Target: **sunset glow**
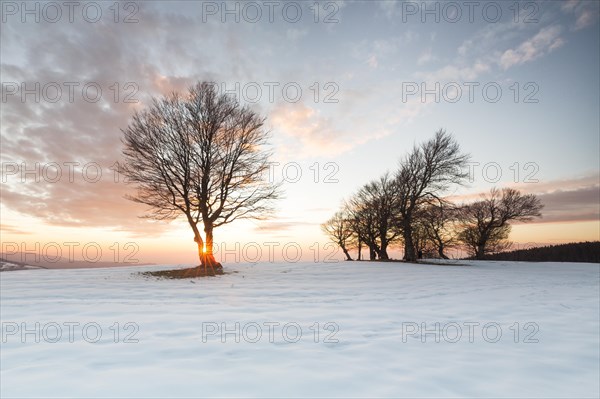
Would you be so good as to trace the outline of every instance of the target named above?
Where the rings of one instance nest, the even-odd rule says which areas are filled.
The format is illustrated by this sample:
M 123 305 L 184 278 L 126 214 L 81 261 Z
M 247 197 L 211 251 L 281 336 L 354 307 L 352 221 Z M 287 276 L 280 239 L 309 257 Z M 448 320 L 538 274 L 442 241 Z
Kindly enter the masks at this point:
M 550 1 L 543 6 L 538 23 L 517 23 L 509 18 L 496 23 L 424 24 L 416 17 L 403 16 L 401 6 L 382 1 L 376 6 L 358 2 L 341 4 L 336 16 L 342 22 L 331 24 L 297 23 L 223 24 L 190 3 L 148 2 L 139 7 L 139 23 L 110 25 L 111 35 L 103 35 L 104 28 L 81 30 L 86 21 L 48 26 L 10 21 L 2 27 L 4 99 L 2 109 L 2 250 L 37 248 L 59 241 L 64 252 L 66 242 L 99 243 L 105 261 L 123 257 L 125 244 L 134 243 L 139 262 L 194 262 L 198 253 L 186 220 L 156 221 L 139 218 L 148 214 L 148 208 L 125 199 L 136 188 L 125 184 L 113 167 L 121 160 L 121 130 L 127 127 L 135 110 L 146 109 L 153 97 L 183 91 L 197 80 L 208 80 L 265 116 L 267 128 L 271 131 L 272 179 L 283 182 L 285 198 L 278 202 L 276 212 L 266 221 L 242 221 L 215 231 L 215 241 L 240 246 L 255 242 L 297 243 L 303 248 L 301 260 L 312 261 L 311 245 L 323 247 L 329 242 L 318 227 L 359 187 L 387 170 L 393 171 L 404 154 L 441 127 L 454 134 L 463 149 L 472 155 L 470 183 L 447 194 L 467 203 L 493 187 L 512 187 L 540 195 L 545 205 L 542 218 L 527 225 L 515 225 L 510 239 L 517 243 L 555 243 L 599 240 L 598 29 L 597 7 L 591 2 L 568 5 Z M 20 86 L 35 87 L 34 79 L 40 83 L 71 81 L 102 86 L 102 101 L 88 102 L 77 89 L 72 103 L 64 84 L 60 101 L 38 101 Z M 173 37 L 204 37 L 202 52 L 193 46 L 177 48 L 166 42 L 147 40 L 147 32 L 163 31 L 177 20 Z M 78 53 L 65 38 L 78 34 L 98 46 Z M 480 87 L 500 87 L 503 95 L 497 102 L 487 101 Z M 53 43 L 47 57 L 39 57 L 37 50 L 47 39 Z M 458 89 L 464 93 L 460 101 L 447 101 Z M 315 37 L 324 38 L 323 47 L 314 48 Z M 108 48 L 119 57 L 107 56 L 99 48 Z M 358 35 L 355 25 L 368 26 Z M 30 46 L 21 48 L 17 35 Z M 473 101 L 466 99 L 471 86 Z M 400 26 L 393 21 L 407 17 Z M 116 258 L 114 243 L 121 248 Z M 195 21 L 206 16 L 206 24 Z M 443 32 L 452 27 L 452 36 Z M 294 92 L 303 93 L 296 101 Z

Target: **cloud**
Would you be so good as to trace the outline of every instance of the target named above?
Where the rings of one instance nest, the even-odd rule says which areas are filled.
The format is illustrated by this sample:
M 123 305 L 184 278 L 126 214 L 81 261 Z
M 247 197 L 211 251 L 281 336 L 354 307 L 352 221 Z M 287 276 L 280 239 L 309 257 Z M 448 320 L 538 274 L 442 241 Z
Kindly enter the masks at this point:
M 19 227 L 7 224 L 2 223 L 1 225 L 0 223 L 0 231 L 11 234 L 26 235 L 28 235 L 32 233 L 31 231 L 26 231 Z
M 493 72 L 496 67 L 503 71 L 512 67 L 536 60 L 556 50 L 565 45 L 566 39 L 563 34 L 568 21 L 558 15 L 561 11 L 561 6 L 548 3 L 544 13 L 531 15 L 531 9 L 525 7 L 521 9 L 519 18 L 492 24 L 486 24 L 481 28 L 477 30 L 467 39 L 458 45 L 455 59 L 439 71 L 421 74 L 431 76 L 441 75 L 445 76 L 453 74 L 458 77 L 465 76 L 477 77 L 481 73 Z M 577 15 L 594 14 L 593 10 L 585 13 L 580 8 L 585 8 L 582 3 L 575 2 L 562 5 L 562 12 L 572 13 Z M 528 21 L 535 16 L 539 21 L 534 24 Z M 476 63 L 487 68 L 481 69 L 475 68 Z M 587 21 L 589 16 L 582 16 L 582 21 Z
M 312 226 L 317 224 L 298 220 L 290 220 L 288 221 L 262 221 L 260 225 L 257 225 L 254 229 L 261 232 L 274 232 L 279 233 L 283 231 L 289 231 L 300 226 Z
M 491 73 L 498 64 L 503 53 L 500 49 L 508 48 L 516 43 L 522 42 L 525 32 L 531 28 L 531 24 L 520 23 L 512 21 L 489 24 L 485 24 L 483 28 L 477 29 L 471 36 L 477 39 L 470 38 L 461 42 L 456 49 L 456 53 L 452 60 L 445 60 L 445 65 L 437 69 L 429 71 L 421 69 L 413 75 L 418 78 L 433 82 L 466 81 L 474 81 L 484 74 Z M 422 67 L 432 61 L 444 60 L 443 56 L 434 55 L 432 49 L 425 49 L 417 59 L 417 65 Z
M 157 223 L 137 217 L 144 215 L 147 210 L 145 206 L 129 201 L 124 197 L 126 193 L 132 193 L 132 188 L 122 182 L 115 182 L 115 176 L 108 167 L 99 169 L 94 166 L 87 169 L 87 173 L 83 173 L 81 168 L 73 168 L 73 173 L 69 174 L 67 166 L 61 165 L 62 174 L 59 180 L 54 183 L 48 180 L 60 175 L 54 173 L 58 168 L 52 167 L 52 171 L 45 174 L 40 170 L 36 176 L 32 173 L 24 179 L 19 175 L 11 176 L 3 186 L 2 195 L 3 205 L 19 213 L 36 218 L 50 225 L 72 227 L 104 227 L 119 231 L 128 231 L 142 236 L 157 235 L 169 229 L 169 225 L 163 222 Z M 6 230 L 4 224 L 1 229 Z M 40 164 L 41 167 L 48 164 Z
M 286 34 L 287 38 L 291 40 L 297 40 L 309 34 L 307 29 L 303 29 L 289 28 L 291 29 L 287 29 Z
M 464 56 L 468 53 L 469 49 L 473 46 L 473 42 L 471 39 L 467 39 L 469 40 L 465 40 L 458 48 L 457 51 L 460 56 Z
M 562 10 L 567 12 L 571 12 L 580 4 L 580 0 L 566 0 L 568 1 L 564 1 L 561 5 L 561 8 Z
M 421 53 L 417 60 L 417 65 L 423 65 L 432 61 L 438 60 L 437 59 L 437 57 L 432 54 L 432 50 L 433 49 L 429 48 L 427 50 Z
M 552 222 L 595 221 L 600 221 L 600 185 L 570 190 L 558 190 L 548 193 L 539 194 L 540 199 L 544 205 L 544 209 L 542 211 L 543 219 L 538 221 L 547 223 Z
M 514 187 L 528 193 L 533 193 L 539 196 L 542 202 L 545 206 L 542 212 L 544 218 L 536 221 L 541 223 L 552 222 L 593 221 L 600 221 L 600 174 L 596 172 L 592 174 L 567 179 L 553 180 L 545 182 L 533 183 L 524 183 L 516 185 Z
M 547 193 L 561 190 L 566 191 L 580 190 L 599 185 L 600 179 L 600 175 L 597 171 L 596 173 L 588 174 L 577 177 L 574 177 L 566 179 L 561 179 L 545 181 L 541 181 L 536 183 L 522 183 L 513 185 L 513 187 L 530 193 Z
M 397 93 L 401 86 L 401 82 L 396 81 L 383 85 L 374 85 L 357 89 L 346 88 L 340 92 L 339 104 L 314 104 L 309 101 L 293 103 L 277 103 L 268 114 L 268 121 L 274 137 L 280 145 L 277 153 L 285 159 L 288 155 L 295 158 L 322 157 L 331 158 L 357 148 L 366 143 L 392 134 L 420 114 L 431 103 L 422 103 L 419 98 L 411 98 L 405 104 Z
M 572 27 L 573 30 L 579 30 L 584 29 L 595 24 L 598 20 L 600 5 L 597 1 L 587 1 L 571 0 L 563 3 L 561 6 L 562 11 L 575 17 L 575 21 Z
M 433 72 L 419 72 L 414 75 L 418 78 L 421 78 L 430 82 L 446 82 L 450 81 L 454 82 L 459 81 L 472 81 L 478 78 L 481 74 L 489 71 L 490 67 L 487 63 L 477 60 L 471 65 L 462 66 L 452 65 L 447 65 Z
M 507 69 L 513 66 L 532 61 L 562 46 L 566 42 L 559 36 L 561 32 L 561 27 L 557 25 L 542 28 L 536 35 L 520 44 L 517 48 L 504 51 L 500 58 L 499 62 L 503 69 Z
M 325 116 L 321 115 L 320 111 L 316 109 L 299 102 L 294 104 L 281 104 L 275 107 L 269 117 L 274 129 L 287 135 L 300 143 L 302 147 L 299 149 L 299 153 L 309 154 L 313 156 L 330 155 L 343 153 L 353 147 L 353 143 L 349 141 L 349 138 L 336 128 L 332 120 Z
M 376 3 L 384 13 L 385 16 L 390 19 L 396 15 L 397 13 L 397 4 L 398 2 L 394 0 L 381 0 L 377 2 Z
M 371 68 L 376 68 L 381 64 L 392 59 L 399 54 L 400 51 L 419 38 L 419 34 L 412 30 L 406 29 L 402 34 L 384 39 L 380 38 L 372 40 L 361 40 L 350 45 L 351 54 L 356 58 L 366 62 Z
M 373 54 L 367 59 L 367 63 L 371 68 L 376 69 L 378 66 L 378 62 L 377 57 Z
M 537 183 L 526 183 L 511 185 L 511 187 L 519 190 L 524 193 L 529 193 L 537 195 L 544 206 L 542 210 L 542 218 L 534 219 L 531 223 L 579 222 L 584 221 L 600 221 L 600 174 L 594 174 L 568 179 L 563 179 Z M 453 196 L 449 199 L 458 203 L 468 203 L 479 199 L 489 192 Z
M 49 225 L 111 228 L 143 235 L 159 234 L 170 228 L 164 223 L 154 223 L 137 218 L 146 212 L 147 208 L 122 198 L 133 188 L 115 183 L 109 167 L 121 158 L 121 130 L 127 126 L 134 111 L 146 107 L 151 97 L 184 90 L 198 80 L 225 81 L 219 77 L 227 76 L 229 80 L 242 81 L 244 77 L 254 77 L 265 68 L 259 67 L 272 45 L 249 47 L 250 35 L 231 33 L 237 30 L 254 30 L 254 39 L 261 43 L 264 31 L 248 24 L 201 23 L 201 14 L 172 12 L 157 3 L 144 3 L 136 16 L 140 22 L 131 24 L 115 23 L 108 17 L 92 25 L 84 21 L 30 24 L 25 29 L 12 20 L 3 26 L 2 39 L 2 65 L 3 85 L 12 82 L 32 88 L 38 82 L 40 87 L 55 81 L 62 90 L 60 99 L 54 103 L 42 94 L 38 100 L 31 94 L 22 102 L 20 93 L 8 97 L 2 104 L 1 156 L 3 164 L 14 163 L 30 168 L 56 163 L 63 166 L 63 178 L 53 183 L 44 180 L 23 182 L 19 176 L 12 176 L 2 189 L 2 204 L 11 210 L 34 217 Z M 65 162 L 76 162 L 82 165 L 96 164 L 102 166 L 103 178 L 94 184 L 83 179 L 79 168 L 73 182 L 66 175 Z M 96 102 L 85 99 L 83 87 L 89 84 L 100 87 L 101 94 Z M 189 44 L 192 37 L 202 38 L 202 52 Z M 283 35 L 268 43 L 284 46 L 288 39 Z M 76 82 L 72 101 L 65 82 Z
M 578 30 L 583 29 L 587 27 L 592 25 L 597 19 L 597 13 L 592 11 L 593 10 L 583 10 L 577 17 L 577 19 L 575 25 L 575 29 Z

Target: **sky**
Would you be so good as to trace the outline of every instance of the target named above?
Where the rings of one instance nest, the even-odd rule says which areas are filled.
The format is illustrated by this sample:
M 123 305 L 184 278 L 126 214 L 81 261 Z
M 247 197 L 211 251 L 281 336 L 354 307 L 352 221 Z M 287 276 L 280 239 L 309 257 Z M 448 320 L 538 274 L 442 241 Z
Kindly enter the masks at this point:
M 273 180 L 283 181 L 284 194 L 270 220 L 237 222 L 214 232 L 223 262 L 342 259 L 318 227 L 360 186 L 397 167 L 400 159 L 415 145 L 426 140 L 441 128 L 451 132 L 471 159 L 469 183 L 446 192 L 460 201 L 470 201 L 494 187 L 512 187 L 539 195 L 545 205 L 542 219 L 514 226 L 510 238 L 518 247 L 600 239 L 599 92 L 599 3 L 594 1 L 534 2 L 405 2 L 397 1 L 251 2 L 149 1 L 151 2 L 93 2 L 2 2 L 0 33 L 2 100 L 0 104 L 2 183 L 0 212 L 2 253 L 18 250 L 36 256 L 139 263 L 195 263 L 196 251 L 191 230 L 183 221 L 165 222 L 142 218 L 148 209 L 124 198 L 134 191 L 112 169 L 121 159 L 121 137 L 134 112 L 148 106 L 152 97 L 184 91 L 197 81 L 210 81 L 264 117 L 271 134 Z

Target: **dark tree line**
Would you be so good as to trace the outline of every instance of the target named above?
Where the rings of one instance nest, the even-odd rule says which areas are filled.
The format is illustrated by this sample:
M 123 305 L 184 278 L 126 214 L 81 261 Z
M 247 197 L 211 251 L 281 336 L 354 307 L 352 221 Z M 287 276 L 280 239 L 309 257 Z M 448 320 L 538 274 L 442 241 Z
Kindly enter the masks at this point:
M 497 252 L 509 245 L 507 240 L 510 229 L 509 221 L 527 221 L 539 216 L 542 206 L 538 198 L 533 195 L 524 195 L 516 190 L 508 188 L 502 190 L 492 189 L 489 195 L 469 204 L 454 204 L 444 197 L 451 187 L 464 184 L 468 175 L 465 171 L 470 155 L 462 153 L 456 139 L 441 129 L 429 140 L 417 146 L 399 162 L 398 169 L 366 184 L 347 200 L 335 216 L 323 224 L 323 231 L 342 248 L 347 260 L 352 260 L 349 251 L 356 248 L 358 260 L 366 259 L 363 255 L 363 247 L 367 250 L 369 260 L 389 260 L 388 248 L 392 245 L 402 245 L 404 250 L 404 260 L 415 261 L 422 256 L 448 258 L 446 251 L 453 248 L 463 247 L 480 260 L 487 254 Z
M 518 250 L 487 255 L 486 254 L 485 259 L 495 260 L 518 261 L 551 262 L 577 262 L 600 263 L 600 242 L 588 242 L 574 243 L 546 246 Z

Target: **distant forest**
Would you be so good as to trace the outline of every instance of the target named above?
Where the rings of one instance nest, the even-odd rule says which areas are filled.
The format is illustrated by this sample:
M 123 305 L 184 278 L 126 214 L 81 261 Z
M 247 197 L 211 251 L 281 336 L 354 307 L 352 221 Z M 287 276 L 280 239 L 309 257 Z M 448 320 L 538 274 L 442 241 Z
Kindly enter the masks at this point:
M 575 262 L 600 263 L 600 241 L 588 242 L 572 243 L 539 247 L 491 254 L 486 254 L 485 259 L 490 260 L 522 261 L 545 262 Z

